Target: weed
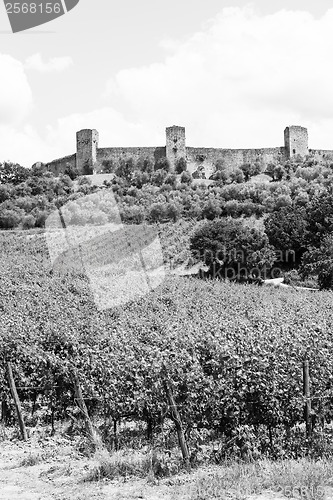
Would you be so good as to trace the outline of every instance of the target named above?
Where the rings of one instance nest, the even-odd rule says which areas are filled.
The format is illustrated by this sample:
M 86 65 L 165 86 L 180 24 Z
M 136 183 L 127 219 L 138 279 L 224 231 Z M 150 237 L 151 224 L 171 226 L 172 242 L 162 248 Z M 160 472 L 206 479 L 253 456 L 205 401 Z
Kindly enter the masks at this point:
M 20 463 L 20 467 L 27 467 L 36 465 L 42 461 L 43 459 L 42 455 L 39 453 L 34 453 L 30 452 L 27 456 L 22 459 Z
M 98 481 L 104 478 L 110 479 L 114 479 L 121 476 L 134 476 L 143 477 L 147 476 L 152 467 L 152 459 L 150 454 L 144 454 L 137 451 L 130 450 L 126 451 L 117 451 L 111 454 L 106 449 L 95 452 L 95 465 L 85 478 L 85 481 Z
M 191 495 L 191 500 L 207 500 L 213 498 L 232 498 L 236 500 L 243 500 L 252 495 L 258 495 L 266 491 L 272 491 L 286 497 L 303 498 L 310 500 L 323 500 L 325 496 L 325 488 L 333 485 L 332 471 L 332 461 L 321 460 L 316 462 L 310 459 L 275 461 L 263 460 L 252 463 L 235 463 L 229 466 L 216 469 L 211 473 L 199 476 L 193 488 Z

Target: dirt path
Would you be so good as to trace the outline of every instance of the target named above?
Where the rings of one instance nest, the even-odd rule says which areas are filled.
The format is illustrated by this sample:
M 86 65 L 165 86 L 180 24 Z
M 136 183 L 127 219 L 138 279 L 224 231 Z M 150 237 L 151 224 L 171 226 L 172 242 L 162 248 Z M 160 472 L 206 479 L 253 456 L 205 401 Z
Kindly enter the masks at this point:
M 50 441 L 41 445 L 29 443 L 23 444 L 19 442 L 14 443 L 10 442 L 0 443 L 0 500 L 137 500 L 192 500 L 194 490 L 195 476 L 183 476 L 162 481 L 157 484 L 150 484 L 145 480 L 84 482 L 83 479 L 94 464 L 93 461 L 80 456 L 73 456 L 73 447 L 66 443 L 60 444 Z M 254 497 L 250 500 L 285 500 L 278 496 L 273 494 Z
M 35 444 L 9 443 L 0 443 L 0 500 L 114 500 L 133 500 L 137 499 L 154 500 L 173 500 L 183 498 L 189 498 L 187 494 L 181 495 L 179 489 L 166 484 L 150 485 L 144 480 L 114 481 L 84 482 L 83 479 L 87 473 L 94 465 L 94 461 L 81 457 L 73 457 L 72 446 L 56 446 L 51 442 L 42 447 Z M 38 462 L 33 464 L 37 456 L 41 457 Z

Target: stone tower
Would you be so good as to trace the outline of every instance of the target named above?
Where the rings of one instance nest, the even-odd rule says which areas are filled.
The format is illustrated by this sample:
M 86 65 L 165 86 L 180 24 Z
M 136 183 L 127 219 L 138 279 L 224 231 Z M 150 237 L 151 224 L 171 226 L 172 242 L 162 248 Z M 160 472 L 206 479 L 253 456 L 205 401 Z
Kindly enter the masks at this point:
M 97 162 L 97 152 L 99 136 L 98 131 L 94 129 L 85 129 L 77 132 L 77 146 L 76 161 L 76 165 L 79 171 L 83 174 L 92 174 Z
M 180 158 L 184 158 L 186 161 L 186 150 L 185 129 L 184 127 L 176 126 L 166 127 L 166 156 L 170 163 L 173 171 L 174 170 L 177 162 Z
M 309 154 L 308 145 L 308 132 L 306 128 L 299 126 L 290 126 L 285 129 L 284 134 L 284 139 L 286 154 L 287 158 L 291 158 L 296 155 L 304 157 Z

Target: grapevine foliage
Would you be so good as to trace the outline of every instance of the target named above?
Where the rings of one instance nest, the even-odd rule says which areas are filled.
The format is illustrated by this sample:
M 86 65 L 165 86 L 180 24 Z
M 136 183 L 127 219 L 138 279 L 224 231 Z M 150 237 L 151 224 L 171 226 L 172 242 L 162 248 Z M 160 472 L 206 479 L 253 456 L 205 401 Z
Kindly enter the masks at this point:
M 78 369 L 88 408 L 91 413 L 115 419 L 128 418 L 156 423 L 168 413 L 161 372 L 163 364 L 167 365 L 177 404 L 184 423 L 190 426 L 196 423 L 200 428 L 230 432 L 239 425 L 291 426 L 303 420 L 302 362 L 305 357 L 309 359 L 314 412 L 329 418 L 333 391 L 333 341 L 331 331 L 333 312 L 330 291 L 317 293 L 280 290 L 184 278 L 168 278 L 163 285 L 143 299 L 120 308 L 101 312 L 96 310 L 87 280 L 80 269 L 68 269 L 66 273 L 51 269 L 43 236 L 28 240 L 25 235 L 1 234 L 0 303 L 1 316 L 0 335 L 0 391 L 8 397 L 8 385 L 5 379 L 5 361 L 12 363 L 20 397 L 25 408 L 42 398 L 50 399 L 58 419 L 66 418 L 75 405 L 72 380 L 73 367 Z

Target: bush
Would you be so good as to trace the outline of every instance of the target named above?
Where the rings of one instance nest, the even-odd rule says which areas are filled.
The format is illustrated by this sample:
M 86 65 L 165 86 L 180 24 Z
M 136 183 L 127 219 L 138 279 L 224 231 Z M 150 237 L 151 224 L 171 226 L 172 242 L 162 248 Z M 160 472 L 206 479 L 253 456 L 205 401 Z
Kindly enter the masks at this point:
M 236 169 L 230 173 L 230 177 L 231 181 L 239 184 L 244 182 L 245 181 L 245 177 L 243 171 L 240 169 Z
M 304 253 L 301 268 L 301 273 L 303 278 L 307 278 L 312 275 L 318 275 L 318 282 L 320 289 L 333 289 L 333 238 L 332 234 L 329 234 L 324 236 L 319 248 L 311 247 Z
M 171 165 L 169 161 L 166 157 L 162 157 L 164 158 L 160 158 L 155 162 L 154 169 L 156 171 L 163 170 L 166 172 L 170 172 L 171 168 Z
M 214 200 L 209 200 L 203 207 L 202 212 L 202 216 L 203 218 L 207 218 L 208 220 L 212 220 L 220 216 L 222 212 L 222 210 L 218 203 Z
M 75 180 L 80 174 L 79 169 L 74 165 L 67 163 L 64 172 L 64 174 L 68 176 L 71 180 Z
M 35 226 L 39 228 L 41 228 L 45 226 L 45 222 L 48 216 L 48 212 L 46 211 L 40 211 L 38 210 L 34 212 L 35 222 Z
M 32 216 L 32 215 L 28 215 L 24 217 L 22 221 L 22 225 L 23 229 L 28 230 L 26 229 L 30 229 L 34 227 L 35 227 L 36 221 L 35 217 Z
M 114 162 L 115 161 L 111 159 L 109 160 L 103 160 L 102 163 L 102 173 L 112 173 L 115 171 L 116 167 Z
M 258 163 L 250 164 L 252 163 L 246 163 L 242 165 L 241 164 L 240 170 L 243 172 L 246 183 L 252 176 L 258 175 L 262 170 L 261 165 Z
M 226 183 L 229 179 L 229 174 L 224 170 L 219 170 L 215 172 L 210 176 L 210 180 L 217 182 L 222 185 Z
M 273 247 L 270 246 L 266 235 L 253 228 L 251 229 L 243 224 L 242 222 L 231 219 L 220 219 L 205 224 L 199 227 L 190 240 L 190 248 L 193 255 L 196 259 L 200 258 L 209 268 L 209 275 L 216 278 L 226 278 L 235 279 L 238 281 L 246 280 L 263 275 L 264 278 L 275 261 L 275 253 Z
M 164 184 L 169 185 L 173 188 L 175 188 L 177 183 L 177 178 L 175 174 L 168 174 L 164 180 Z
M 3 184 L 5 185 L 0 185 L 0 203 L 4 202 L 5 201 L 11 197 L 11 186 L 8 184 Z
M 151 462 L 152 460 L 150 454 L 145 454 L 132 450 L 122 451 L 118 451 L 111 454 L 105 450 L 96 451 L 95 458 L 96 464 L 92 471 L 86 476 L 85 481 L 99 481 L 104 478 L 111 479 L 111 480 L 121 477 L 135 476 L 142 477 L 146 477 L 151 469 Z
M 82 173 L 85 175 L 92 175 L 93 173 L 93 166 L 89 160 L 86 160 L 83 166 Z
M 92 184 L 92 180 L 89 178 L 85 176 L 80 176 L 77 180 L 78 187 L 79 186 L 91 186 Z
M 218 158 L 220 159 L 217 159 L 214 165 L 216 171 L 224 171 L 226 169 L 225 160 L 222 158 Z
M 274 212 L 267 217 L 264 222 L 266 234 L 267 234 L 270 244 L 282 253 L 286 262 L 287 255 L 294 255 L 294 259 L 288 265 L 288 267 L 294 267 L 299 264 L 302 256 L 306 248 L 308 231 L 307 230 L 306 210 L 303 208 L 295 208 L 291 211 L 288 207 L 284 207 L 279 210 Z
M 152 176 L 151 179 L 151 183 L 154 185 L 158 186 L 162 186 L 168 174 L 166 173 L 168 172 L 163 169 L 158 169 L 160 170 L 155 171 Z
M 122 211 L 121 212 L 121 218 L 123 222 L 127 223 L 138 224 L 142 223 L 145 219 L 145 211 L 143 207 L 139 206 L 133 206 L 131 207 L 124 207 Z
M 174 221 L 175 223 L 179 218 L 181 213 L 180 208 L 179 206 L 174 203 L 167 203 L 164 210 L 165 216 L 166 217 Z
M 222 212 L 224 216 L 239 217 L 241 212 L 241 207 L 240 203 L 236 200 L 228 200 L 223 206 Z
M 131 156 L 130 158 L 120 160 L 115 172 L 118 177 L 123 178 L 127 183 L 131 182 L 134 174 L 135 169 L 136 169 L 134 160 Z
M 20 224 L 21 220 L 21 215 L 17 212 L 13 210 L 2 210 L 0 213 L 0 228 L 3 229 L 12 229 L 16 227 Z
M 181 183 L 187 184 L 191 184 L 192 180 L 193 180 L 192 176 L 189 172 L 185 171 L 184 171 L 181 176 Z
M 175 169 L 177 174 L 181 174 L 187 170 L 187 163 L 185 159 L 185 158 L 182 157 L 178 159 L 176 163 L 176 167 Z
M 155 222 L 163 220 L 166 216 L 166 205 L 162 203 L 155 203 L 151 206 L 149 214 L 149 219 L 153 222 Z

